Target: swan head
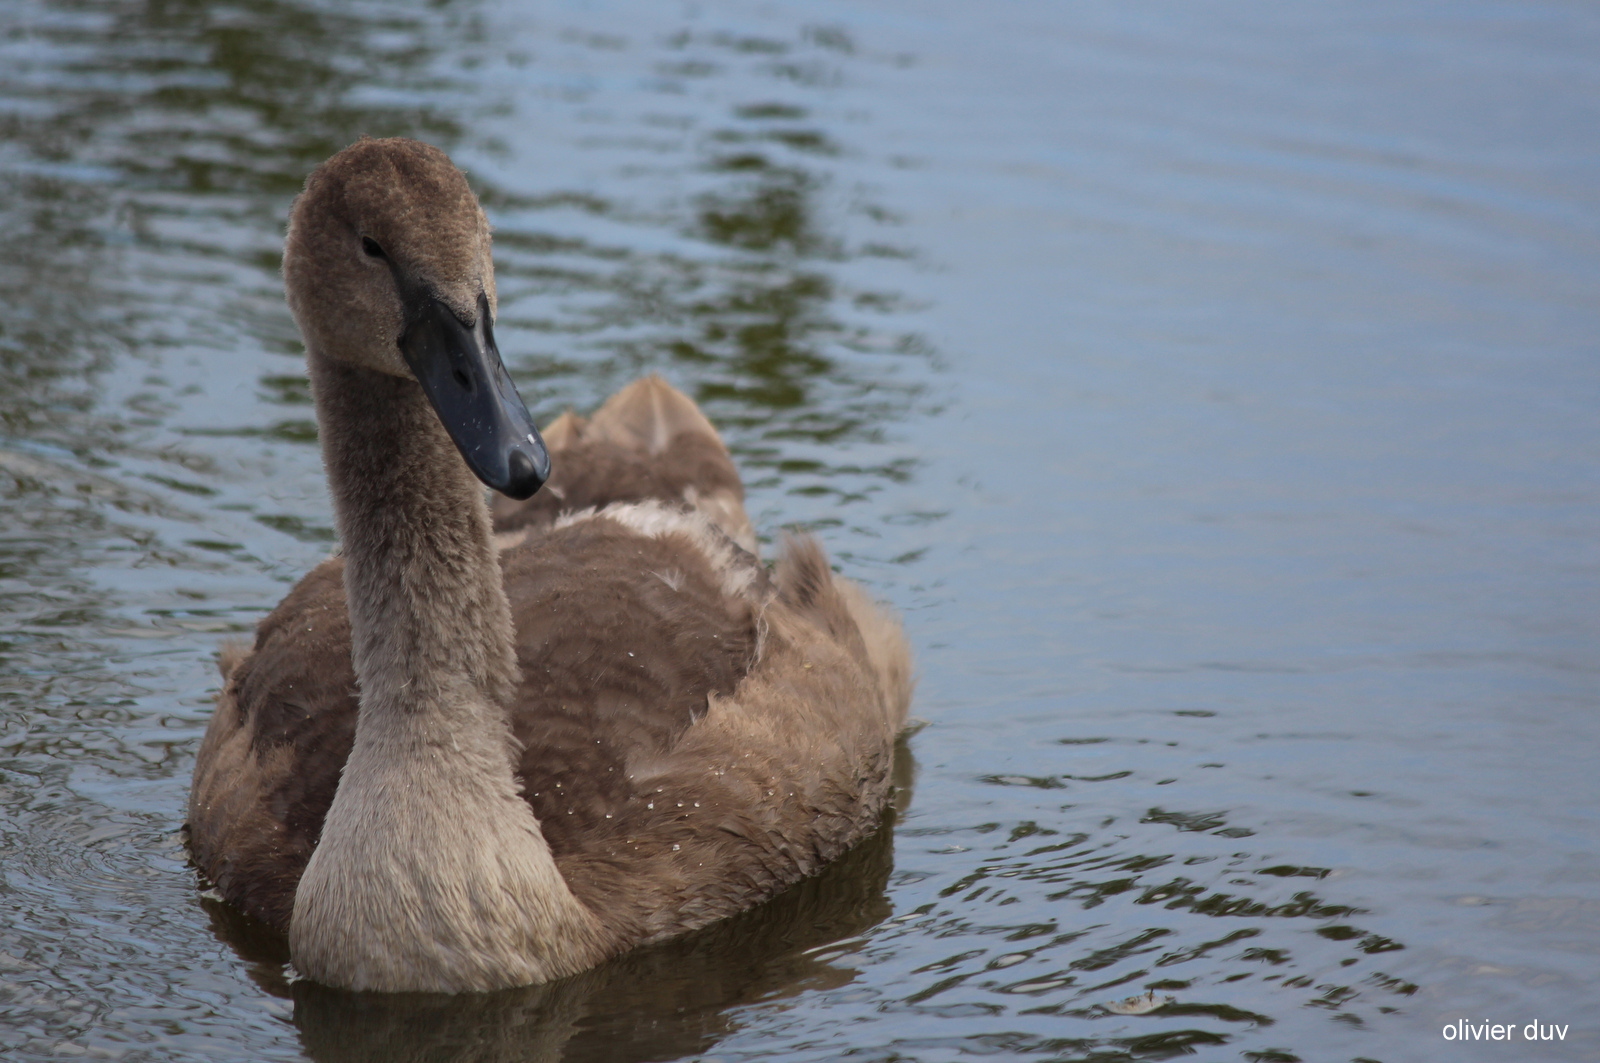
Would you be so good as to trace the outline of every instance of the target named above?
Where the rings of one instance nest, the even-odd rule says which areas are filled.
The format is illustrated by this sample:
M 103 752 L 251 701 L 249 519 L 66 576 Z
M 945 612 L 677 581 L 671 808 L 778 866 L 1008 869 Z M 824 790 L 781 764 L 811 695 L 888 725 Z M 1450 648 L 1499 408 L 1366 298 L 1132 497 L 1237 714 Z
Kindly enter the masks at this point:
M 362 139 L 313 170 L 291 211 L 283 268 L 289 305 L 308 348 L 322 357 L 418 382 L 474 475 L 491 488 L 518 499 L 530 497 L 549 475 L 549 453 L 502 362 L 492 334 L 496 300 L 489 225 L 463 174 L 441 150 L 410 139 Z

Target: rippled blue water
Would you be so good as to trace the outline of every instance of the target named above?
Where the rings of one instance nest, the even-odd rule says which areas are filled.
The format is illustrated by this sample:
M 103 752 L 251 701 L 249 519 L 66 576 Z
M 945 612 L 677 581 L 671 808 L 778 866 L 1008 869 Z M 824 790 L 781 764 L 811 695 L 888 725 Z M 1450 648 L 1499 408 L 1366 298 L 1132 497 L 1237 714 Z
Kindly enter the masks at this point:
M 1600 669 L 1600 14 L 1582 2 L 1085 3 L 628 3 L 16 0 L 0 17 L 0 1052 L 7 1059 L 229 1060 L 824 1059 L 1584 1060 L 1600 1052 L 1600 860 L 1595 853 Z M 727 926 L 556 986 L 456 1001 L 351 997 L 287 979 L 284 946 L 198 892 L 179 835 L 191 762 L 216 688 L 215 647 L 245 633 L 333 543 L 298 343 L 276 276 L 284 213 L 306 171 L 359 134 L 422 136 L 467 167 L 496 227 L 503 351 L 540 417 L 590 405 L 639 372 L 657 370 L 698 397 L 734 445 L 761 529 L 816 528 L 841 566 L 905 612 L 922 677 L 894 826 L 824 877 Z M 1462 1045 L 1440 1035 L 1454 1021 L 1565 1024 L 1565 1040 Z

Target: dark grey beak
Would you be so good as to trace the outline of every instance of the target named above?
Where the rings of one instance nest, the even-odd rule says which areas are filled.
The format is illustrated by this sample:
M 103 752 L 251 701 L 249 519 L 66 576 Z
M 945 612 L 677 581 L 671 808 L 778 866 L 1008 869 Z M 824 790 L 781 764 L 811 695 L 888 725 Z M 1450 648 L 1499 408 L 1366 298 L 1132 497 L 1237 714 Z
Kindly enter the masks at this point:
M 550 460 L 544 444 L 501 359 L 493 335 L 486 298 L 480 294 L 475 324 L 470 329 L 440 300 L 426 294 L 413 306 L 410 320 L 398 346 L 470 470 L 487 486 L 516 500 L 530 498 L 549 477 Z

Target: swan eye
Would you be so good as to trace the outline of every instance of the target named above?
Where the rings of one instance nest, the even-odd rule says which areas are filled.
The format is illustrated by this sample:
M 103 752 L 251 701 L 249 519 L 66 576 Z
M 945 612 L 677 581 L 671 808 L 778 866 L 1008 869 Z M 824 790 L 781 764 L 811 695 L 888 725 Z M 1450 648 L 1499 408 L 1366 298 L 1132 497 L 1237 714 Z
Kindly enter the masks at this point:
M 382 247 L 376 241 L 369 237 L 362 237 L 362 246 L 364 253 L 370 257 L 382 259 L 387 257 Z

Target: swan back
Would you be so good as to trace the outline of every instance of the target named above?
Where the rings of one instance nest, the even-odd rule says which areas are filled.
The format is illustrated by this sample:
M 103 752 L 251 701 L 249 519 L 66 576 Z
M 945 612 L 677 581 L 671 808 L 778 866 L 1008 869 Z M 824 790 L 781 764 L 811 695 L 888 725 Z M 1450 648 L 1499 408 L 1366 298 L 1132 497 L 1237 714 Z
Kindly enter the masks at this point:
M 562 514 L 622 503 L 658 502 L 684 506 L 700 513 L 752 556 L 760 553 L 757 538 L 744 506 L 744 487 L 723 439 L 695 403 L 656 374 L 636 380 L 616 393 L 588 420 L 566 411 L 543 432 L 554 459 L 552 476 L 542 492 L 523 503 L 498 497 L 493 504 L 496 526 L 502 533 L 549 526 Z

